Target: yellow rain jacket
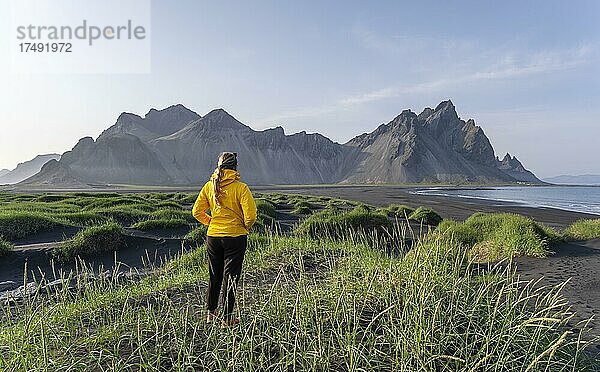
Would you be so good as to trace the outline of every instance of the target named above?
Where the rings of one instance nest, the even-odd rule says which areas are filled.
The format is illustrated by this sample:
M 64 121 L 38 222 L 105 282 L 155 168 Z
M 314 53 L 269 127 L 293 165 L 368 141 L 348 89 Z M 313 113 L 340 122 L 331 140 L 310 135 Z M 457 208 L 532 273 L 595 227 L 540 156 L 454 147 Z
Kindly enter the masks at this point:
M 208 226 L 207 235 L 213 237 L 234 237 L 248 234 L 249 230 L 256 221 L 257 213 L 256 205 L 249 187 L 244 183 L 239 181 L 240 177 L 239 172 L 225 168 L 221 182 L 221 194 L 219 198 L 220 206 L 216 205 L 214 201 L 214 195 L 211 180 L 216 177 L 216 173 L 212 175 L 210 180 L 204 185 L 193 207 L 192 212 L 193 216 L 201 223 Z M 211 210 L 211 217 L 206 212 L 207 208 Z

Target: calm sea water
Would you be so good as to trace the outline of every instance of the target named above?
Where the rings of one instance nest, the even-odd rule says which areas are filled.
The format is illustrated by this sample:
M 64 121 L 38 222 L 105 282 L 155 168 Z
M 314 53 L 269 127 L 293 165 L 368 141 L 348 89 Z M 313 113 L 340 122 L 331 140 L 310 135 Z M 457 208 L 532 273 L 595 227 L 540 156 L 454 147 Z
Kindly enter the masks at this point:
M 417 194 L 448 196 L 484 199 L 511 202 L 532 206 L 549 207 L 596 214 L 600 215 L 600 186 L 588 187 L 568 186 L 554 186 L 520 187 L 517 186 L 513 187 L 501 187 L 473 189 L 430 188 L 416 191 Z

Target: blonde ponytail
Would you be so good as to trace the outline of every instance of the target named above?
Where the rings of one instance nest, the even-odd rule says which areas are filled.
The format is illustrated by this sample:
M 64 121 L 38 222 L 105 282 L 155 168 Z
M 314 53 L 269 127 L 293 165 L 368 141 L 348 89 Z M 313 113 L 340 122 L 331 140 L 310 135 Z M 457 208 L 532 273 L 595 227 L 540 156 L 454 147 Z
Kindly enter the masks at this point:
M 217 167 L 214 172 L 215 176 L 211 178 L 212 182 L 213 193 L 214 199 L 214 203 L 218 206 L 220 206 L 219 198 L 221 195 L 221 183 L 223 175 L 223 170 L 228 169 L 237 170 L 237 153 L 228 152 L 224 152 L 220 154 Z

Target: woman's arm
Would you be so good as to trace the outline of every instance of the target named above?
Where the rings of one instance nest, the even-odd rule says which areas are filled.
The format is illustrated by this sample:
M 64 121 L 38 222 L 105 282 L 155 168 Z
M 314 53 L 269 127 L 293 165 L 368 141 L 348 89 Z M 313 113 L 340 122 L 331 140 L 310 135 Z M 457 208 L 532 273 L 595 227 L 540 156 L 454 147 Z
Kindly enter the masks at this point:
M 205 211 L 210 208 L 207 192 L 207 185 L 205 185 L 200 192 L 196 201 L 193 207 L 192 212 L 193 215 L 198 221 L 207 226 L 210 224 L 211 217 Z
M 244 222 L 245 228 L 249 230 L 256 221 L 257 217 L 257 208 L 253 197 L 249 188 L 246 184 L 241 194 L 240 203 L 242 209 L 244 217 Z

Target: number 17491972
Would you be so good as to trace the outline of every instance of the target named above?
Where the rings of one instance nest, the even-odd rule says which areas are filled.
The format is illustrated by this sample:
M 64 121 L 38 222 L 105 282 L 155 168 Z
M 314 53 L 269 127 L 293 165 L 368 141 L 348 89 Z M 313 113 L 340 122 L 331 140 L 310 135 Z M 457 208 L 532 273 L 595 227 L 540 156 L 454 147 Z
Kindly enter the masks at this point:
M 69 43 L 19 43 L 20 52 L 24 53 L 31 52 L 40 52 L 63 53 L 69 53 L 73 51 L 71 49 L 73 44 Z

